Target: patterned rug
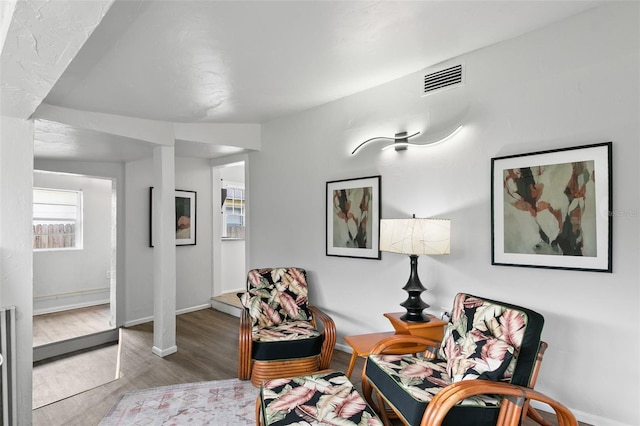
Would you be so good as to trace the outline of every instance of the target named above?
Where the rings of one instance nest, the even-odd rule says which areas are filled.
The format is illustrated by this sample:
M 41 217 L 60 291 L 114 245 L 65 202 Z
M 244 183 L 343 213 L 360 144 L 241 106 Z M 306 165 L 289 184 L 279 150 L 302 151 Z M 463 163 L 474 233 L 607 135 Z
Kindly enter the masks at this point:
M 232 426 L 255 425 L 255 402 L 259 392 L 258 388 L 253 387 L 250 381 L 241 381 L 237 379 L 175 385 L 130 392 L 123 395 L 101 422 L 99 426 L 146 425 L 201 425 Z

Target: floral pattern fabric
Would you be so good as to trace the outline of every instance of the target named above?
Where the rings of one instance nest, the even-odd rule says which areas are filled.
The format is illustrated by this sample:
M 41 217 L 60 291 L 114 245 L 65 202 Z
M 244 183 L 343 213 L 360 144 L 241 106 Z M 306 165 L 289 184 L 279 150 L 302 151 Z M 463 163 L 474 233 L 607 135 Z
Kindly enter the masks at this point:
M 263 382 L 260 393 L 263 422 L 265 426 L 286 425 L 339 425 L 343 426 L 356 425 L 379 426 L 383 424 L 360 395 L 346 376 L 341 372 L 324 373 L 292 378 L 270 380 Z
M 399 355 L 370 355 L 369 360 L 376 364 L 380 369 L 394 380 L 402 389 L 414 399 L 421 402 L 428 402 L 445 387 L 453 383 L 452 379 L 447 372 L 447 361 L 439 360 L 430 360 L 413 356 Z M 459 405 L 470 406 L 499 406 L 500 399 L 493 396 L 482 395 L 464 399 Z
M 276 326 L 261 328 L 254 330 L 252 337 L 253 341 L 263 342 L 286 341 L 291 340 L 310 339 L 320 336 L 320 332 L 312 326 L 311 322 L 305 321 L 289 321 Z
M 481 379 L 510 381 L 514 370 L 527 326 L 527 314 L 513 307 L 461 293 L 455 297 L 451 320 L 445 328 L 444 337 L 436 359 L 428 359 L 405 355 L 370 355 L 369 359 L 386 375 L 395 381 L 403 391 L 417 401 L 427 403 L 445 387 L 460 380 Z M 500 399 L 489 395 L 481 395 L 463 400 L 459 405 L 484 407 L 499 406 Z
M 477 379 L 499 380 L 511 361 L 513 354 L 513 347 L 507 343 L 499 339 L 489 337 L 473 329 L 464 339 L 463 338 L 452 352 L 456 355 L 447 359 L 447 372 L 453 383 L 463 380 Z
M 493 363 L 499 361 L 501 356 L 509 359 L 505 364 L 499 363 L 494 370 L 501 372 L 495 377 L 485 377 L 494 380 L 510 380 L 514 370 L 527 325 L 527 315 L 522 311 L 470 295 L 459 293 L 455 299 L 450 323 L 445 327 L 444 337 L 439 352 L 439 358 L 446 360 L 453 360 L 458 359 L 458 365 L 470 365 L 464 359 L 477 357 L 474 352 L 468 350 L 464 351 L 465 345 L 469 346 L 469 338 L 479 343 L 483 338 L 488 340 L 490 344 L 480 356 L 487 361 L 491 358 Z M 459 366 L 455 373 L 460 374 Z
M 300 328 L 301 323 L 311 321 L 312 316 L 307 306 L 308 300 L 308 293 L 305 270 L 298 268 L 268 268 L 264 269 L 256 269 L 249 271 L 247 281 L 247 291 L 240 295 L 241 304 L 247 309 L 252 320 L 254 340 L 268 338 L 275 341 L 277 336 L 285 340 L 294 339 L 296 335 L 302 338 L 309 338 L 308 327 Z

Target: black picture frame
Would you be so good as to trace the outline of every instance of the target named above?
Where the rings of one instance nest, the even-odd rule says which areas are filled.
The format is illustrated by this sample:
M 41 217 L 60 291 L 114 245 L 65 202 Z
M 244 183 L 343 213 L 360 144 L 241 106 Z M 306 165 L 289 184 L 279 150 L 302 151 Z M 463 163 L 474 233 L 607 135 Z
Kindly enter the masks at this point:
M 491 225 L 492 265 L 528 267 L 603 272 L 612 273 L 612 141 L 587 145 L 491 158 Z
M 176 246 L 196 245 L 197 227 L 197 194 L 195 191 L 181 190 L 175 190 L 175 195 L 176 217 L 175 221 L 176 239 Z M 149 217 L 149 246 L 153 248 L 153 220 L 154 198 L 154 188 L 150 186 L 149 195 L 150 212 Z
M 379 229 L 381 209 L 381 175 L 358 178 L 330 181 L 326 183 L 326 256 L 332 256 L 374 259 L 381 259 L 381 254 L 379 247 Z

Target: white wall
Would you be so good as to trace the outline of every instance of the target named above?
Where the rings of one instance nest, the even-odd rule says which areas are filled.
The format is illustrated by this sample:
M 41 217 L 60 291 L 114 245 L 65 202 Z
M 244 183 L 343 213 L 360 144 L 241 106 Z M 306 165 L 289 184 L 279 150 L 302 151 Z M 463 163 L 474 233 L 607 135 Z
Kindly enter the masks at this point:
M 202 308 L 210 304 L 212 293 L 211 237 L 212 195 L 211 168 L 207 160 L 183 158 L 176 157 L 176 187 L 180 190 L 197 191 L 197 225 L 196 246 L 176 246 L 176 262 L 177 288 L 176 309 L 181 312 Z M 129 325 L 151 320 L 153 316 L 153 250 L 149 245 L 149 187 L 153 185 L 152 159 L 146 159 L 126 163 L 126 222 L 127 232 L 126 249 L 127 253 L 126 266 L 127 282 L 125 292 L 126 305 L 125 324 Z
M 547 318 L 543 337 L 549 344 L 537 388 L 567 404 L 582 421 L 599 425 L 640 425 L 638 410 L 640 373 L 639 316 L 640 195 L 638 190 L 640 41 L 639 4 L 635 3 L 615 3 L 512 40 L 465 55 L 466 86 L 420 98 L 420 73 L 415 74 L 298 115 L 262 125 L 263 151 L 250 155 L 249 170 L 251 243 L 249 268 L 282 264 L 303 266 L 310 271 L 311 301 L 322 307 L 335 319 L 339 336 L 393 329 L 381 314 L 402 310 L 398 305 L 407 297 L 401 289 L 409 275 L 409 260 L 403 256 L 385 253 L 380 261 L 325 256 L 325 182 L 333 180 L 374 175 L 382 175 L 382 218 L 415 215 L 422 217 L 446 217 L 452 219 L 452 255 L 420 259 L 420 277 L 428 289 L 424 297 L 434 310 L 450 305 L 455 293 L 462 291 L 523 305 L 540 312 Z M 601 142 L 613 141 L 613 274 L 491 266 L 490 171 L 492 157 Z M 349 152 L 361 141 L 377 134 L 391 134 L 430 122 L 434 129 L 466 112 L 464 131 L 445 144 L 410 152 L 379 151 L 379 146 L 368 148 L 354 157 Z
M 245 265 L 245 240 L 224 240 L 221 242 L 222 254 L 222 293 L 241 291 L 245 289 L 247 272 Z
M 33 270 L 34 315 L 104 303 L 109 303 L 110 291 L 110 277 L 106 274 L 110 271 L 111 241 L 112 181 L 84 176 L 67 174 L 45 173 L 35 171 L 34 176 L 34 186 L 45 188 L 79 190 L 83 191 L 83 249 L 63 250 L 48 250 L 34 251 Z

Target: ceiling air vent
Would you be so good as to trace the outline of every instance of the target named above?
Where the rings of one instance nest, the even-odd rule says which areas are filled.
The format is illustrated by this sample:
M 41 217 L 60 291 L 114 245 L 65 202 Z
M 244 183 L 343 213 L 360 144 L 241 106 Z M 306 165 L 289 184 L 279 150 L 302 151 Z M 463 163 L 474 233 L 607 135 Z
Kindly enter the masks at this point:
M 460 86 L 464 84 L 463 75 L 463 64 L 459 64 L 447 68 L 425 74 L 423 80 L 423 86 L 422 95 L 428 95 L 440 90 Z

